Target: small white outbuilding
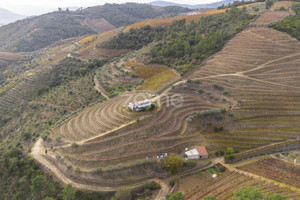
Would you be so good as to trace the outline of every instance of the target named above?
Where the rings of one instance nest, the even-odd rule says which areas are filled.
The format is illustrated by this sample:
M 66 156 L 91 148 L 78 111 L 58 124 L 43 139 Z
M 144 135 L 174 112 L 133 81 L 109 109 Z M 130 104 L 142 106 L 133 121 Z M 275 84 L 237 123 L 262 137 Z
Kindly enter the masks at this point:
M 132 102 L 128 104 L 128 108 L 132 111 L 139 111 L 145 109 L 149 106 L 151 106 L 152 102 L 150 99 L 146 99 L 142 101 L 140 101 Z
M 196 148 L 193 149 L 185 152 L 185 157 L 188 159 L 199 159 L 199 154 L 197 150 L 196 149 Z
M 208 158 L 208 154 L 206 149 L 205 146 L 199 146 L 195 147 L 195 148 L 185 152 L 185 155 L 186 159 L 199 159 Z

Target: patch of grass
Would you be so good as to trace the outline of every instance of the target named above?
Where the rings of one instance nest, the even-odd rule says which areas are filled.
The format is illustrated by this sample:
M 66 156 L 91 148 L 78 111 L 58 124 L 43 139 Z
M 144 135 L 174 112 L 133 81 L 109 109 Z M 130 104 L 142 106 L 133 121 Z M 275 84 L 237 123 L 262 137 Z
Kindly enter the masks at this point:
M 97 36 L 98 35 L 92 35 L 88 36 L 78 41 L 78 42 L 80 45 L 93 41 Z
M 133 66 L 133 71 L 136 75 L 145 80 L 153 76 L 169 69 L 168 67 L 160 66 L 157 65 L 153 66 L 148 66 L 139 64 L 132 61 L 130 61 L 126 63 L 125 66 L 130 66 L 132 68 Z
M 171 69 L 164 71 L 149 78 L 144 81 L 143 85 L 142 85 L 137 89 L 142 90 L 147 90 L 158 91 L 179 78 L 178 74 L 176 73 Z
M 209 168 L 208 171 L 209 173 L 213 174 L 217 174 L 216 170 L 213 168 Z

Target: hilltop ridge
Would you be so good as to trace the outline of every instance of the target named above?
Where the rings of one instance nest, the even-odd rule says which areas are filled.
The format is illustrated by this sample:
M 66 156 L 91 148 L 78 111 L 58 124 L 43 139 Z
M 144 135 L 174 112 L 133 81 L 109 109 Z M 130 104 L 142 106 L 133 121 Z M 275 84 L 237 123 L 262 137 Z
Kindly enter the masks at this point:
M 149 3 L 150 5 L 157 6 L 163 6 L 161 7 L 170 6 L 177 6 L 184 7 L 192 9 L 212 8 L 216 8 L 222 5 L 222 4 L 226 5 L 230 3 L 234 2 L 234 0 L 222 0 L 224 1 L 214 2 L 215 3 L 199 4 L 194 5 L 188 4 L 180 4 L 167 1 L 154 1 Z
M 133 23 L 148 19 L 176 15 L 189 10 L 187 8 L 171 9 L 161 8 L 145 4 L 127 3 L 125 4 L 106 4 L 102 6 L 97 6 L 75 11 L 58 11 L 18 21 L 0 28 L 0 51 L 19 52 L 26 52 L 38 50 L 55 42 L 72 37 L 76 37 L 93 34 L 110 30 L 116 27 L 126 26 Z

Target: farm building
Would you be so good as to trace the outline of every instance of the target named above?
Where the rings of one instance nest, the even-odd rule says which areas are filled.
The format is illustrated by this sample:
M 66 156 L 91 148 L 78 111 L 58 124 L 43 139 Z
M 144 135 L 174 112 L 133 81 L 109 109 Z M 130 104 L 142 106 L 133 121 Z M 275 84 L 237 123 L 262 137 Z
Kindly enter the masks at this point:
M 128 108 L 133 111 L 139 111 L 145 109 L 149 106 L 151 106 L 152 102 L 150 99 L 146 99 L 142 101 L 132 102 L 128 104 Z
M 185 155 L 186 159 L 199 159 L 208 158 L 208 154 L 206 150 L 205 146 L 199 146 L 195 147 L 195 148 L 185 152 Z

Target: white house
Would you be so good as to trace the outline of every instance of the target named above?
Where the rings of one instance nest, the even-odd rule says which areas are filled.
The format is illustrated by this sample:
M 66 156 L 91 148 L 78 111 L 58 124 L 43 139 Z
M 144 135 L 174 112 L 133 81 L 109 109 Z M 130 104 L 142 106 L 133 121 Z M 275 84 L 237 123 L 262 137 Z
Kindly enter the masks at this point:
M 185 152 L 185 155 L 186 159 L 199 159 L 208 158 L 208 154 L 206 150 L 205 146 L 199 146 L 195 147 L 195 148 Z
M 146 99 L 142 101 L 132 102 L 128 104 L 128 108 L 133 111 L 139 111 L 144 109 L 148 107 L 149 106 L 151 106 L 152 102 L 150 99 Z

